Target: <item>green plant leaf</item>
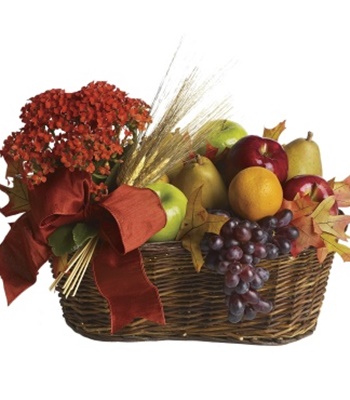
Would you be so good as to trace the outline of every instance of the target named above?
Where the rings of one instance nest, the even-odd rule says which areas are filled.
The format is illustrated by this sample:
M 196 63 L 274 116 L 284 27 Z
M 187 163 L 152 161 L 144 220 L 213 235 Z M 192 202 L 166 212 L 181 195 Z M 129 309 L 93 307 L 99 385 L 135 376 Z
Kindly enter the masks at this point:
M 65 254 L 70 253 L 76 250 L 77 248 L 73 238 L 73 231 L 75 224 L 68 224 L 60 227 L 55 230 L 48 238 L 48 244 L 50 245 L 55 256 L 61 256 Z
M 87 240 L 96 236 L 98 232 L 98 230 L 96 226 L 92 224 L 82 223 L 77 223 L 73 229 L 72 233 L 74 242 L 77 247 L 79 247 L 83 245 Z

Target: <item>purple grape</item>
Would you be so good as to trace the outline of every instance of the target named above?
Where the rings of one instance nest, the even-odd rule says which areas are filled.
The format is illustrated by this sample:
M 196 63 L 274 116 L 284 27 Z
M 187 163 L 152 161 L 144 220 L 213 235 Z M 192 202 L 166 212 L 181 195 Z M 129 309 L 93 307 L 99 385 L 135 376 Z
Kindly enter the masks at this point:
M 269 271 L 261 267 L 257 267 L 255 271 L 256 271 L 256 275 L 257 275 L 265 282 L 267 282 L 270 276 L 270 275 Z
M 243 268 L 239 276 L 242 281 L 247 283 L 251 282 L 254 278 L 255 274 L 255 268 L 248 264 L 243 264 Z
M 253 256 L 248 254 L 243 254 L 240 260 L 241 263 L 244 264 L 252 264 L 253 260 Z
M 265 281 L 257 274 L 256 273 L 253 279 L 250 283 L 250 288 L 256 290 L 257 290 L 261 289 L 264 285 Z
M 255 248 L 255 243 L 249 241 L 242 244 L 242 249 L 245 254 L 249 254 L 250 255 L 254 254 Z
M 217 264 L 217 268 L 216 269 L 219 274 L 224 275 L 228 270 L 230 264 L 229 261 L 221 261 Z
M 265 244 L 261 243 L 257 243 L 256 242 L 254 251 L 253 255 L 256 257 L 260 257 L 258 258 L 263 259 L 267 257 L 267 252 Z
M 251 304 L 252 305 L 256 304 L 260 301 L 260 297 L 257 291 L 249 289 L 246 293 L 245 293 L 241 295 L 241 296 L 245 303 Z
M 205 259 L 204 263 L 205 267 L 206 267 L 211 270 L 215 270 L 217 266 L 219 259 L 218 255 L 217 253 L 213 251 L 209 251 L 206 256 Z
M 296 240 L 299 236 L 299 230 L 295 227 L 296 226 L 290 225 L 278 229 L 277 231 L 278 235 L 282 236 L 290 240 Z
M 290 253 L 292 246 L 291 241 L 285 237 L 275 236 L 274 238 L 274 242 L 275 242 L 279 250 L 280 254 L 286 254 Z
M 234 228 L 238 223 L 237 219 L 231 218 L 223 224 L 222 228 L 221 226 L 220 234 L 225 237 L 229 237 L 232 236 Z
M 234 228 L 233 233 L 233 237 L 239 241 L 240 242 L 246 242 L 250 240 L 251 238 L 252 232 L 251 234 L 251 229 L 243 225 L 238 225 Z
M 258 221 L 260 227 L 268 230 L 276 228 L 278 223 L 278 219 L 274 216 L 267 216 L 269 217 L 265 217 Z
M 243 255 L 243 251 L 242 248 L 237 245 L 235 245 L 225 250 L 225 259 L 228 260 L 232 261 L 235 260 L 239 260 L 241 259 Z
M 244 312 L 241 314 L 235 314 L 229 313 L 228 317 L 228 321 L 231 323 L 237 323 L 241 321 L 243 316 Z
M 254 222 L 252 221 L 251 221 L 244 219 L 245 220 L 241 220 L 239 223 L 240 226 L 245 227 L 249 229 L 252 229 L 256 227 Z
M 247 320 L 254 320 L 256 317 L 257 313 L 252 306 L 248 305 L 245 308 L 244 315 L 244 319 Z
M 253 259 L 251 263 L 251 264 L 256 265 L 262 260 L 258 257 L 254 256 L 253 255 Z
M 293 218 L 293 213 L 292 211 L 288 209 L 283 209 L 285 210 L 282 210 L 276 214 L 275 215 L 278 221 L 276 227 L 277 228 L 284 227 L 288 225 L 289 225 Z
M 271 243 L 267 243 L 266 246 L 267 254 L 266 258 L 270 260 L 276 259 L 279 255 L 279 249 L 275 244 Z
M 237 246 L 239 245 L 239 241 L 236 240 L 232 238 L 224 238 L 224 246 L 225 248 L 229 248 L 233 246 Z
M 229 270 L 228 270 L 225 275 L 224 283 L 226 287 L 231 288 L 231 289 L 236 287 L 240 281 L 240 278 L 238 274 L 235 274 Z
M 254 309 L 258 312 L 265 314 L 269 313 L 272 309 L 273 307 L 271 302 L 266 300 L 260 299 L 261 300 L 257 303 L 253 305 Z
M 242 270 L 242 264 L 238 261 L 234 261 L 230 263 L 228 268 L 231 273 L 235 274 L 239 274 Z
M 266 233 L 262 228 L 258 227 L 252 230 L 252 236 L 251 240 L 255 242 L 266 242 L 266 241 L 268 237 L 267 231 Z
M 249 283 L 245 282 L 242 280 L 240 280 L 240 281 L 236 287 L 235 290 L 235 292 L 239 294 L 243 294 L 247 292 L 248 291 L 250 286 Z
M 224 244 L 224 242 L 223 238 L 219 235 L 212 235 L 208 240 L 208 245 L 210 249 L 217 251 L 223 248 Z
M 244 302 L 242 301 L 241 297 L 236 294 L 232 294 L 230 297 L 229 302 L 229 312 L 232 314 L 236 315 L 240 315 L 242 316 L 244 312 L 245 306 Z

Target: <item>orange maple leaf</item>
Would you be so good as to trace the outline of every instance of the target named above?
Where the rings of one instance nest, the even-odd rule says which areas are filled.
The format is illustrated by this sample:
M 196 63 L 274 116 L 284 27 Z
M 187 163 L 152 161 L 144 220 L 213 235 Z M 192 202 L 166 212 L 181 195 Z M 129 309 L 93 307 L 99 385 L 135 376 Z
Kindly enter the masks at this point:
M 291 252 L 293 256 L 297 256 L 301 252 L 309 248 L 309 247 L 313 247 L 317 248 L 324 247 L 324 243 L 321 237 L 319 232 L 315 231 L 315 228 L 313 218 L 309 215 L 305 215 L 298 218 L 293 219 L 292 223 L 299 231 L 299 236 L 295 242 L 292 248 Z
M 281 204 L 281 209 L 290 209 L 293 213 L 294 218 L 297 219 L 304 216 L 309 215 L 311 215 L 314 210 L 316 209 L 319 204 L 318 202 L 314 202 L 310 197 L 309 195 L 302 196 L 298 195 L 297 195 L 295 199 L 290 201 L 284 199 L 282 205 Z
M 322 264 L 325 260 L 330 251 L 329 250 L 325 244 L 324 247 L 317 248 L 316 252 L 317 258 L 320 264 Z

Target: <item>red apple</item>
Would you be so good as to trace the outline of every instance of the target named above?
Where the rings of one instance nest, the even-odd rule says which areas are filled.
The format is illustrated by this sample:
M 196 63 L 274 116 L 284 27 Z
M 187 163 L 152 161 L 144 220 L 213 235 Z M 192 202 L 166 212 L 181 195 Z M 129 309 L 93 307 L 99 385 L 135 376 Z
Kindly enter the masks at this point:
M 320 202 L 326 198 L 330 196 L 334 195 L 333 190 L 325 179 L 317 175 L 299 175 L 294 177 L 293 177 L 284 183 L 283 188 L 283 192 L 285 200 L 293 200 L 298 193 L 301 196 L 309 195 L 312 200 L 316 202 Z M 338 207 L 336 201 L 329 212 L 333 215 L 338 215 Z
M 282 146 L 275 140 L 268 138 L 253 135 L 249 135 L 242 138 L 228 151 L 225 161 L 225 172 L 226 182 L 229 183 L 236 174 L 243 169 L 253 166 L 261 166 L 275 173 L 282 184 L 286 180 L 288 172 L 288 160 L 287 155 Z

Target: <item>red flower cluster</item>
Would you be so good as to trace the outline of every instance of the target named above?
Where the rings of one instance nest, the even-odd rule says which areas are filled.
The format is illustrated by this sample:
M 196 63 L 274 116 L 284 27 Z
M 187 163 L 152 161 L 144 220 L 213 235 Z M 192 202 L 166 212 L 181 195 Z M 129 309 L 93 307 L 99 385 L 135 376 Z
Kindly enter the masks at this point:
M 143 131 L 151 121 L 150 108 L 144 101 L 128 97 L 125 92 L 106 82 L 92 82 L 75 93 L 68 93 L 60 89 L 53 89 L 40 94 L 34 97 L 22 108 L 20 117 L 24 125 L 19 131 L 15 132 L 5 140 L 0 155 L 11 160 L 22 163 L 23 172 L 22 181 L 30 187 L 46 181 L 46 175 L 63 166 L 72 171 L 76 169 L 84 170 L 90 173 L 95 177 L 102 177 L 99 184 L 95 179 L 93 190 L 97 193 L 106 190 L 103 177 L 108 176 L 112 167 L 119 162 L 122 154 L 134 135 L 139 131 Z

